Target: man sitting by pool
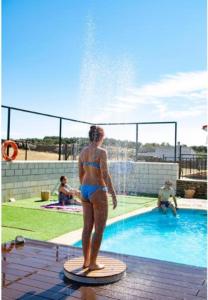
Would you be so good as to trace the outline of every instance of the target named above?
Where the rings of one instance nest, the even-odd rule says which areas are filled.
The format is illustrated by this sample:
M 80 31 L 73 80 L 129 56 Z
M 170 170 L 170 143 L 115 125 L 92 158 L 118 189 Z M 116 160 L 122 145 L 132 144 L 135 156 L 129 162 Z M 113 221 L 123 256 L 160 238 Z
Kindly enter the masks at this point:
M 175 195 L 175 191 L 173 187 L 172 186 L 172 182 L 168 181 L 166 181 L 163 187 L 160 188 L 158 197 L 158 201 L 157 204 L 159 209 L 160 207 L 165 214 L 167 212 L 167 208 L 171 208 L 172 212 L 176 217 L 177 203 Z M 170 198 L 171 197 L 172 197 L 174 202 L 175 206 L 171 203 Z

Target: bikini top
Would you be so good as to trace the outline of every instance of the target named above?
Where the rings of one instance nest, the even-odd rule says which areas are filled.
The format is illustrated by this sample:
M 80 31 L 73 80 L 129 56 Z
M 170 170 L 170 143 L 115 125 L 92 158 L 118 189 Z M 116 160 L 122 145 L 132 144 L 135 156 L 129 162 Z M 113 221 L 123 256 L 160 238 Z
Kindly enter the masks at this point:
M 97 162 L 82 162 L 82 165 L 94 167 L 98 169 L 100 168 L 100 164 Z

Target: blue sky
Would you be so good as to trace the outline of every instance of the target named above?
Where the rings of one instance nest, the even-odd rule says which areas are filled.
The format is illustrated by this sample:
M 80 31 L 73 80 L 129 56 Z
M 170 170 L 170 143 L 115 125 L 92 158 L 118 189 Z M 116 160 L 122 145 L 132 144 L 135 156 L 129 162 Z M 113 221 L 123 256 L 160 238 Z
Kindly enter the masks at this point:
M 3 44 L 3 104 L 95 122 L 177 121 L 179 127 L 178 138 L 183 144 L 205 144 L 205 133 L 200 129 L 206 121 L 205 109 L 207 82 L 205 71 L 206 65 L 206 0 L 200 0 L 107 0 L 103 1 L 95 0 L 3 0 L 2 9 Z M 56 135 L 58 131 L 57 122 L 13 112 L 12 138 L 51 135 Z M 141 142 L 173 142 L 173 131 L 170 126 L 154 127 L 140 127 L 139 133 Z M 134 127 L 107 128 L 106 136 L 134 139 Z M 87 134 L 88 127 L 79 125 L 64 123 L 64 136 Z M 6 118 L 3 112 L 3 134 L 5 129 Z

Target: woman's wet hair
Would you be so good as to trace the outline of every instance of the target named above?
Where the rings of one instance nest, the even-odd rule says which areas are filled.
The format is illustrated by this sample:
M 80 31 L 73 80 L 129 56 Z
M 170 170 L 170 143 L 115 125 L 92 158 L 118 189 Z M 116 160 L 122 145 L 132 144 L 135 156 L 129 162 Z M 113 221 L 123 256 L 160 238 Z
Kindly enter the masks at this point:
M 104 132 L 103 128 L 99 126 L 94 125 L 90 127 L 89 136 L 90 141 L 93 142 L 99 142 L 104 136 Z

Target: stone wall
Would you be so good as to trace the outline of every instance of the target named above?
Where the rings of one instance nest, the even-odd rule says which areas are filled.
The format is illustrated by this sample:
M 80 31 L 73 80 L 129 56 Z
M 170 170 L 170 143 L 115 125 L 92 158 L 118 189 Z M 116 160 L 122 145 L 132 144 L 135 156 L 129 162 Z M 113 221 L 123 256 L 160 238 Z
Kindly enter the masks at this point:
M 183 197 L 184 197 L 185 192 L 183 191 L 186 189 L 192 188 L 194 187 L 196 191 L 194 197 L 195 198 L 203 199 L 207 199 L 207 181 L 205 180 L 200 180 L 182 179 L 178 179 L 177 182 L 177 195 Z
M 66 162 L 39 162 L 13 162 L 2 162 L 2 197 L 3 201 L 8 201 L 9 198 L 22 199 L 28 198 L 34 196 L 40 196 L 41 190 L 49 190 L 53 192 L 58 189 L 60 175 L 66 175 L 69 179 L 69 184 L 75 188 L 79 188 L 78 171 L 78 166 L 76 161 Z M 167 179 L 171 180 L 175 187 L 178 173 L 178 164 L 174 163 L 132 162 L 113 162 L 109 162 L 109 168 L 114 185 L 118 193 L 126 192 L 130 193 L 157 194 L 159 189 Z
M 109 170 L 112 176 L 113 182 L 118 192 L 136 193 L 149 194 L 157 194 L 159 189 L 164 183 L 165 180 L 171 180 L 176 188 L 176 181 L 178 177 L 178 163 L 169 163 L 147 162 L 109 162 Z

